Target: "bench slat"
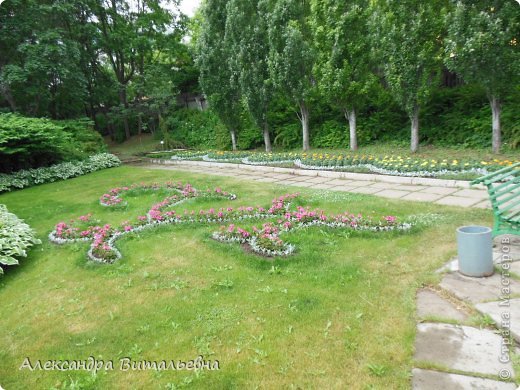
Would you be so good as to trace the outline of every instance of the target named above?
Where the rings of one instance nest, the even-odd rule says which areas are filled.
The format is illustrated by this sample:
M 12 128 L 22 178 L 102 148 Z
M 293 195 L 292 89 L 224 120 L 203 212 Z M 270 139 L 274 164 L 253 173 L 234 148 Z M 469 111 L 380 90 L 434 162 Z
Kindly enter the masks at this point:
M 495 187 L 492 187 L 488 188 L 488 193 L 489 191 L 490 196 L 499 197 L 502 195 L 507 193 L 518 188 L 520 188 L 520 177 L 518 177 L 510 181 L 506 182 L 499 185 Z
M 509 166 L 501 169 L 497 171 L 484 176 L 474 180 L 471 183 L 472 185 L 482 183 L 486 184 L 487 183 L 485 182 L 490 183 L 494 182 L 500 179 L 496 178 L 499 176 L 503 176 L 504 173 L 507 173 L 513 171 L 516 167 L 520 167 L 520 162 L 519 162 Z
M 508 205 L 505 207 L 499 210 L 498 214 L 503 215 L 508 211 L 514 208 L 519 205 L 520 205 L 520 198 L 518 198 L 516 202 L 513 202 Z
M 514 193 L 509 196 L 505 198 L 499 199 L 497 198 L 500 196 L 490 196 L 491 199 L 496 202 L 499 206 L 506 203 L 511 200 L 513 199 L 520 198 L 520 193 Z M 508 194 L 509 193 L 505 193 L 504 195 Z
M 504 234 L 516 234 L 520 235 L 520 174 L 520 162 L 517 163 L 472 181 L 471 185 L 482 183 L 486 185 L 492 206 L 495 221 L 493 231 L 493 236 Z

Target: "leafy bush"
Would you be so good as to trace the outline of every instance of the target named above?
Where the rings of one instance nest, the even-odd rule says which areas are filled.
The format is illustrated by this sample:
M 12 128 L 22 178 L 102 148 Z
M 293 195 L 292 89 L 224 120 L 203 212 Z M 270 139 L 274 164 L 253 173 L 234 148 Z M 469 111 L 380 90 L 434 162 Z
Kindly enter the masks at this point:
M 27 249 L 36 244 L 41 244 L 40 240 L 36 238 L 34 233 L 30 226 L 25 223 L 16 216 L 8 211 L 5 205 L 0 204 L 0 274 L 4 273 L 1 265 L 15 265 L 19 264 L 17 257 L 27 257 Z
M 0 174 L 0 193 L 2 192 L 29 187 L 34 185 L 63 180 L 79 176 L 99 170 L 120 165 L 120 161 L 116 156 L 106 153 L 103 153 L 91 156 L 87 159 L 82 161 L 66 162 L 47 167 L 25 170 L 21 170 L 11 174 Z
M 284 126 L 278 127 L 276 130 L 276 135 L 273 142 L 275 146 L 281 146 L 285 148 L 292 148 L 300 145 L 302 141 L 302 134 L 301 125 L 298 121 L 294 123 L 291 123 Z
M 314 147 L 329 148 L 341 148 L 348 147 L 349 143 L 348 134 L 348 124 L 345 120 L 342 124 L 335 120 L 328 120 L 319 126 L 317 130 L 312 143 Z
M 177 146 L 188 146 L 192 148 L 203 148 L 208 149 L 212 148 L 227 149 L 229 142 L 229 133 L 225 127 L 220 121 L 217 116 L 210 111 L 203 111 L 187 109 L 182 109 L 177 111 L 171 116 L 165 119 L 167 129 L 172 138 L 172 141 L 177 141 Z
M 91 123 L 87 120 L 52 121 L 47 119 L 28 118 L 13 114 L 0 114 L 0 162 L 0 172 L 11 172 L 15 170 L 46 166 L 63 161 L 82 159 L 93 153 L 97 153 L 105 149 L 101 136 L 89 127 Z
M 83 118 L 81 119 L 56 121 L 53 122 L 63 127 L 63 130 L 71 136 L 72 149 L 76 150 L 74 154 L 82 158 L 82 159 L 91 155 L 106 151 L 106 146 L 100 133 L 94 130 L 93 129 L 93 122 L 87 118 Z

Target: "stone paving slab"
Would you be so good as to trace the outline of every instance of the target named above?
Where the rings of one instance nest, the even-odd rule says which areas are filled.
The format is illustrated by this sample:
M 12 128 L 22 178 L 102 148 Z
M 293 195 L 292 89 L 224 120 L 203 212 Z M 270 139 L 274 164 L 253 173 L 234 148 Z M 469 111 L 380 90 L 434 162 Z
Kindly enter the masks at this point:
M 330 181 L 329 180 L 328 184 L 331 184 L 339 186 L 340 185 L 345 185 L 349 184 L 353 182 L 352 180 L 340 179 L 334 179 Z
M 460 321 L 464 321 L 468 316 L 465 312 L 458 308 L 452 303 L 431 290 L 424 289 L 417 292 L 417 314 L 419 318 L 424 319 L 430 317 L 442 318 Z
M 452 194 L 454 196 L 469 197 L 471 198 L 484 199 L 488 198 L 489 195 L 488 195 L 487 191 L 477 190 L 468 189 L 464 189 L 456 192 Z
M 475 304 L 490 301 L 495 301 L 499 300 L 502 293 L 502 278 L 500 274 L 496 273 L 490 277 L 476 278 L 464 276 L 457 272 L 453 272 L 445 275 L 440 284 L 440 287 L 450 292 L 459 299 Z M 520 283 L 514 279 L 508 278 L 508 282 L 511 289 L 514 292 L 520 293 Z
M 436 203 L 444 205 L 463 207 L 469 207 L 479 202 L 479 198 L 469 198 L 465 197 L 453 196 L 450 195 L 440 199 L 436 201 Z
M 304 176 L 293 175 L 290 179 L 287 180 L 296 181 L 305 181 L 309 179 L 308 177 Z
M 397 184 L 394 184 L 383 182 L 375 182 L 371 184 L 368 185 L 372 188 L 388 189 L 392 189 L 401 185 Z
M 412 192 L 414 193 L 410 193 L 401 198 L 404 200 L 419 201 L 426 202 L 432 202 L 437 200 L 443 197 L 443 195 L 420 192 Z
M 361 181 L 357 180 L 353 180 L 348 183 L 349 186 L 356 187 L 366 187 L 373 183 L 374 182 Z M 376 190 L 375 187 L 374 190 Z
M 348 192 L 367 194 L 372 194 L 377 193 L 381 191 L 382 190 L 378 188 L 364 187 L 354 187 Z
M 434 187 L 423 186 L 423 188 L 419 191 L 433 194 L 448 195 L 458 191 L 459 190 L 455 188 L 445 187 L 438 187 L 432 186 Z
M 414 358 L 417 361 L 432 363 L 468 373 L 494 375 L 498 376 L 502 369 L 514 373 L 511 362 L 503 363 L 499 361 L 503 341 L 502 337 L 487 329 L 481 329 L 465 326 L 437 323 L 422 323 L 417 325 L 416 348 Z
M 311 178 L 305 181 L 312 183 L 322 183 L 330 181 L 332 179 L 325 177 L 314 177 L 316 178 Z
M 271 174 L 271 178 L 272 177 L 279 179 L 291 179 L 295 176 L 290 174 L 274 173 L 276 174 Z
M 395 190 L 396 190 L 413 192 L 422 190 L 425 187 L 418 185 L 396 185 L 391 188 Z
M 351 187 L 347 185 L 344 185 L 340 186 L 336 186 L 331 189 L 335 191 L 350 192 L 354 192 L 355 187 Z
M 514 299 L 505 300 L 498 302 L 490 302 L 477 304 L 475 307 L 478 311 L 491 317 L 498 327 L 510 332 L 511 336 L 515 339 L 516 342 L 520 342 L 520 298 L 516 298 Z
M 412 371 L 412 389 L 415 390 L 513 390 L 517 389 L 516 385 L 512 383 L 502 382 L 493 380 L 457 374 L 439 372 L 415 368 Z
M 277 179 L 269 177 L 262 177 L 264 178 L 260 178 L 255 181 L 259 182 L 269 182 L 273 183 L 278 180 Z
M 387 198 L 394 199 L 398 199 L 403 197 L 404 196 L 409 194 L 410 193 L 406 191 L 392 190 L 383 190 L 378 192 L 377 191 L 377 196 L 381 196 Z

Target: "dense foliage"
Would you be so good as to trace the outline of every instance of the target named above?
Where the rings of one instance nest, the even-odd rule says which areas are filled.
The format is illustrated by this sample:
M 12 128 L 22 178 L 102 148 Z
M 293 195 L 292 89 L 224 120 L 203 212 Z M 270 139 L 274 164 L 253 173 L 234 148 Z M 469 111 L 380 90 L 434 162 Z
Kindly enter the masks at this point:
M 439 123 L 430 110 L 434 99 L 441 95 L 446 98 L 464 96 L 465 92 L 443 92 L 447 88 L 459 89 L 462 84 L 461 77 L 472 87 L 481 88 L 482 96 L 488 95 L 493 113 L 494 152 L 498 151 L 502 102 L 510 101 L 518 86 L 518 24 L 520 8 L 513 0 L 503 0 L 490 7 L 484 2 L 462 2 L 438 0 L 428 2 L 384 0 L 370 2 L 322 0 L 241 2 L 230 0 L 221 2 L 208 1 L 203 3 L 199 31 L 207 31 L 218 14 L 219 28 L 218 50 L 210 40 L 198 38 L 197 52 L 202 59 L 209 50 L 214 52 L 213 62 L 222 64 L 225 71 L 230 72 L 229 85 L 234 85 L 239 80 L 241 98 L 246 100 L 249 112 L 260 130 L 269 129 L 278 145 L 287 147 L 302 143 L 305 151 L 310 145 L 357 148 L 358 137 L 362 143 L 383 138 L 402 140 L 405 127 L 411 128 L 410 146 L 412 151 L 417 151 L 420 142 L 462 139 L 462 146 L 476 145 L 483 146 L 491 143 L 491 114 L 486 119 L 481 115 L 483 107 L 471 105 L 473 110 L 454 125 L 450 110 L 457 111 L 464 106 L 452 107 L 450 100 L 437 115 L 446 116 L 452 128 L 440 133 L 430 130 Z M 505 139 L 513 148 L 518 144 L 516 130 L 504 125 Z M 479 136 L 452 136 L 453 126 L 458 134 L 472 134 L 477 127 Z M 349 123 L 349 137 L 341 132 L 345 118 Z M 298 116 L 303 130 L 298 134 L 294 111 Z M 271 97 L 269 105 L 262 104 L 264 95 Z M 264 138 L 265 149 L 270 150 L 270 139 Z M 508 125 L 516 128 L 517 116 Z M 500 101 L 492 97 L 500 91 Z M 481 127 L 488 129 L 486 134 L 480 132 Z M 292 118 L 285 113 L 293 111 Z
M 108 133 L 114 138 L 128 138 L 132 134 L 157 127 L 160 115 L 170 106 L 175 106 L 177 93 L 196 83 L 197 74 L 186 46 L 181 41 L 186 31 L 186 17 L 178 12 L 177 1 L 137 0 L 73 0 L 69 1 L 49 0 L 10 0 L 2 3 L 0 10 L 0 106 L 27 116 L 44 116 L 56 119 L 74 118 L 88 116 L 100 131 Z
M 13 114 L 0 114 L 0 172 L 8 172 L 21 169 L 45 166 L 58 162 L 85 158 L 89 155 L 102 151 L 105 147 L 101 135 L 93 130 L 91 122 L 87 119 L 83 120 L 54 121 L 46 119 L 28 118 Z
M 36 238 L 34 231 L 25 223 L 16 216 L 8 211 L 5 205 L 0 204 L 0 274 L 4 273 L 2 266 L 16 265 L 19 264 L 18 258 L 27 256 L 27 250 L 32 246 L 36 244 L 41 244 L 40 240 Z
M 518 50 L 518 34 L 520 30 L 520 7 L 512 1 L 501 1 L 490 3 L 486 1 L 458 1 L 454 10 L 448 17 L 448 37 L 446 45 L 446 63 L 448 67 L 459 74 L 467 81 L 481 84 L 485 88 L 489 101 L 492 113 L 493 141 L 493 151 L 499 152 L 501 144 L 501 134 L 500 113 L 503 100 L 510 90 L 512 85 L 517 84 L 520 79 L 520 50 Z
M 43 167 L 35 169 L 21 170 L 11 174 L 0 174 L 0 193 L 28 187 L 40 184 L 64 180 L 107 168 L 119 166 L 121 162 L 115 155 L 104 153 L 91 156 L 84 160 L 79 161 L 67 162 L 56 164 L 49 167 Z
M 516 148 L 520 142 L 518 80 L 520 61 L 518 48 L 520 9 L 515 0 L 483 1 L 433 0 L 427 3 L 416 0 L 341 1 L 337 0 L 236 0 L 204 0 L 197 14 L 191 20 L 178 11 L 178 0 L 41 0 L 8 0 L 0 8 L 0 112 L 14 112 L 26 116 L 68 120 L 87 116 L 98 131 L 120 142 L 142 132 L 156 133 L 169 146 L 178 146 L 240 149 L 263 147 L 268 151 L 273 147 L 318 147 L 351 148 L 377 141 L 407 142 L 413 151 L 425 143 L 449 144 L 464 147 L 489 147 Z M 7 159 L 2 171 L 32 166 L 36 160 L 45 165 L 60 161 L 68 144 L 67 158 L 77 158 L 75 146 L 88 154 L 96 152 L 96 140 L 73 125 L 63 127 L 64 135 L 54 134 L 55 141 Z M 212 113 L 186 113 L 179 105 L 204 107 L 203 91 Z

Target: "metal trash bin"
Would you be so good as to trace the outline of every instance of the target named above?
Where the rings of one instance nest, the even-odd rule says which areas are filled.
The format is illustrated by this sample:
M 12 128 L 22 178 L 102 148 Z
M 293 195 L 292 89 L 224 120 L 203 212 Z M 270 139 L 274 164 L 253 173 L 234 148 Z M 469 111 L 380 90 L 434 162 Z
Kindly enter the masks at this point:
M 459 272 L 464 275 L 474 277 L 483 277 L 490 276 L 494 273 L 494 269 L 492 247 L 492 228 L 481 226 L 464 226 L 457 229 L 458 260 Z

